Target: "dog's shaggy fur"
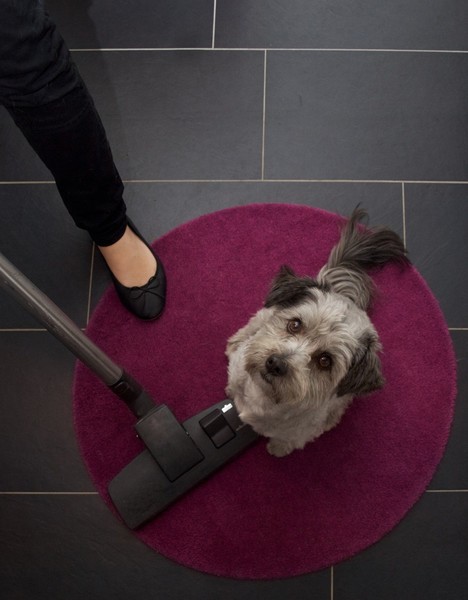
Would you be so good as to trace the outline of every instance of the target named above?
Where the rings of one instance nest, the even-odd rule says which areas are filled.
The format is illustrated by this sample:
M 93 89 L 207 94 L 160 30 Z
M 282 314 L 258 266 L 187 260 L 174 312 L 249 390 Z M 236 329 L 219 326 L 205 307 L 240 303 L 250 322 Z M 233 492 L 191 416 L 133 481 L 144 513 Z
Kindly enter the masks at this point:
M 269 437 L 268 450 L 274 456 L 285 456 L 338 424 L 354 396 L 369 393 L 384 385 L 378 353 L 381 347 L 377 333 L 366 312 L 372 299 L 373 283 L 364 270 L 393 261 L 407 263 L 404 246 L 397 234 L 387 228 L 364 229 L 358 224 L 366 215 L 365 211 L 356 208 L 344 229 L 339 242 L 332 250 L 328 260 L 315 279 L 296 276 L 290 268 L 283 266 L 268 295 L 264 306 L 247 324 L 228 340 L 226 353 L 229 359 L 227 396 L 234 401 L 242 420 L 260 434 Z

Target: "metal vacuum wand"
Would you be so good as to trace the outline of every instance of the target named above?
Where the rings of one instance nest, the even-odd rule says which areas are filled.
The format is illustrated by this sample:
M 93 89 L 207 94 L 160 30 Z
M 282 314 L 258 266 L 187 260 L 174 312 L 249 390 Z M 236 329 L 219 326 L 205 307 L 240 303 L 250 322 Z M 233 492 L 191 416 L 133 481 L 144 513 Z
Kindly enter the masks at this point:
M 141 417 L 154 407 L 155 403 L 144 394 L 141 386 L 89 339 L 73 321 L 2 254 L 0 252 L 0 286 L 20 304 L 81 361 L 97 375 L 115 394 L 125 401 L 135 415 Z

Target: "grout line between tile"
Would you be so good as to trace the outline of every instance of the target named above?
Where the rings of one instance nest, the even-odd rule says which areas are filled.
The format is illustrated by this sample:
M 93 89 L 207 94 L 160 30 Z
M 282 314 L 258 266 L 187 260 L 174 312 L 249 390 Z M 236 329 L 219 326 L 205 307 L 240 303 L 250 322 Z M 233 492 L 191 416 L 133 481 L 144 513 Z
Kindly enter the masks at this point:
M 165 47 L 161 48 L 155 47 L 86 48 L 73 48 L 69 50 L 72 52 L 173 52 L 180 52 L 184 51 L 191 52 L 205 52 L 209 51 L 213 52 L 263 52 L 266 50 L 274 52 L 298 52 L 311 53 L 315 52 L 334 53 L 400 53 L 423 54 L 468 54 L 468 50 L 452 50 L 430 49 L 402 49 L 380 48 L 270 48 L 259 47 L 257 48 L 231 48 L 213 47 Z
M 406 209 L 405 188 L 405 183 L 403 182 L 401 183 L 402 191 L 402 215 L 403 237 L 403 243 L 405 248 L 407 248 L 407 242 L 406 221 Z
M 55 184 L 55 181 L 34 181 L 30 180 L 32 181 L 0 181 L 0 185 L 50 185 Z
M 125 179 L 123 183 L 135 183 L 139 184 L 144 183 L 361 183 L 384 184 L 406 184 L 410 185 L 414 184 L 435 185 L 468 185 L 468 181 L 445 181 L 441 180 L 437 181 L 429 180 L 397 180 L 385 179 L 381 180 L 375 179 L 341 179 L 319 178 L 317 179 Z M 56 181 L 0 181 L 0 185 L 54 185 Z
M 432 490 L 426 490 L 426 493 L 468 493 L 468 489 L 434 489 Z
M 90 273 L 89 277 L 88 294 L 87 304 L 86 319 L 86 324 L 88 326 L 90 317 L 91 309 L 91 303 L 92 291 L 93 279 L 94 263 L 96 244 L 93 242 L 92 246 L 91 257 Z
M 261 164 L 261 178 L 264 182 L 265 166 L 265 142 L 266 120 L 266 85 L 267 63 L 267 52 L 265 49 L 264 56 L 264 61 L 263 84 L 263 113 L 262 117 L 263 121 L 262 126 L 262 141 Z
M 326 183 L 330 182 L 337 183 L 383 183 L 381 184 L 390 183 L 399 184 L 403 183 L 408 184 L 442 184 L 440 185 L 456 184 L 467 185 L 468 181 L 446 181 L 438 180 L 440 181 L 428 180 L 413 180 L 391 179 L 338 179 L 319 178 L 317 179 L 266 179 L 265 181 L 277 183 L 277 182 L 290 183 L 304 183 L 315 182 Z
M 332 566 L 330 570 L 330 600 L 334 600 L 334 567 Z
M 21 332 L 45 332 L 48 330 L 44 328 L 0 328 L 0 333 Z
M 30 496 L 61 495 L 97 495 L 99 492 L 73 492 L 67 491 L 62 492 L 52 491 L 45 492 L 25 491 L 16 492 L 10 491 L 0 491 L 0 496 Z
M 212 39 L 212 49 L 215 49 L 215 42 L 216 22 L 217 4 L 217 0 L 214 0 L 213 19 Z
M 19 332 L 23 333 L 28 332 L 38 332 L 43 333 L 49 331 L 45 328 L 0 328 L 0 333 L 6 333 Z M 81 328 L 82 332 L 86 330 L 86 328 Z
M 402 180 L 363 180 L 341 179 L 263 179 L 259 178 L 257 179 L 182 179 L 178 180 L 174 179 L 144 179 L 124 180 L 124 183 L 351 183 L 400 184 Z M 417 182 L 420 183 L 433 183 L 431 182 Z M 439 183 L 452 183 L 450 182 L 436 182 Z

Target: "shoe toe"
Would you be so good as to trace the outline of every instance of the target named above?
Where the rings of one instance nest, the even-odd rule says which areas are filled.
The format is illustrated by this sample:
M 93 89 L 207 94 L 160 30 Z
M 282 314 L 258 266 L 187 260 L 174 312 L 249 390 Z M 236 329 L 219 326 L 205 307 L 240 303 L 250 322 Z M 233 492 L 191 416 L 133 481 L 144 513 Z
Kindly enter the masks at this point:
M 154 320 L 160 316 L 165 306 L 166 288 L 166 280 L 164 268 L 160 259 L 156 256 L 158 265 L 156 274 L 143 286 L 129 288 L 124 286 L 112 275 L 112 279 L 120 300 L 125 307 L 136 316 L 144 320 Z
M 133 230 L 136 235 L 140 238 L 153 254 L 157 263 L 157 269 L 155 275 L 151 277 L 147 283 L 140 287 L 126 287 L 121 284 L 110 271 L 111 277 L 119 297 L 123 305 L 136 316 L 144 320 L 154 320 L 160 316 L 165 306 L 166 286 L 166 280 L 165 271 L 162 262 L 150 246 L 139 232 L 131 220 L 127 218 L 129 227 Z
M 138 317 L 145 320 L 151 320 L 157 318 L 163 311 L 165 304 L 165 282 L 157 274 L 151 278 L 145 286 L 128 289 L 127 300 L 127 307 Z

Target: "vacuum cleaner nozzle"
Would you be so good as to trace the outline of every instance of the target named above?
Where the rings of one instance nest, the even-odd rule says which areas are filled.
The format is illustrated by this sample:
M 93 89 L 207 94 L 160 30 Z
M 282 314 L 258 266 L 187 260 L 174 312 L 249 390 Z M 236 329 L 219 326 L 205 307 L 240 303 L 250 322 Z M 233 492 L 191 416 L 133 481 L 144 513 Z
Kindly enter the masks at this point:
M 135 427 L 139 436 L 145 444 L 147 448 L 130 463 L 109 483 L 108 490 L 111 498 L 117 510 L 128 527 L 135 529 L 157 515 L 193 487 L 252 444 L 258 437 L 251 427 L 241 422 L 234 405 L 226 399 L 210 407 L 180 424 L 167 406 L 163 405 L 156 406 L 136 423 Z

